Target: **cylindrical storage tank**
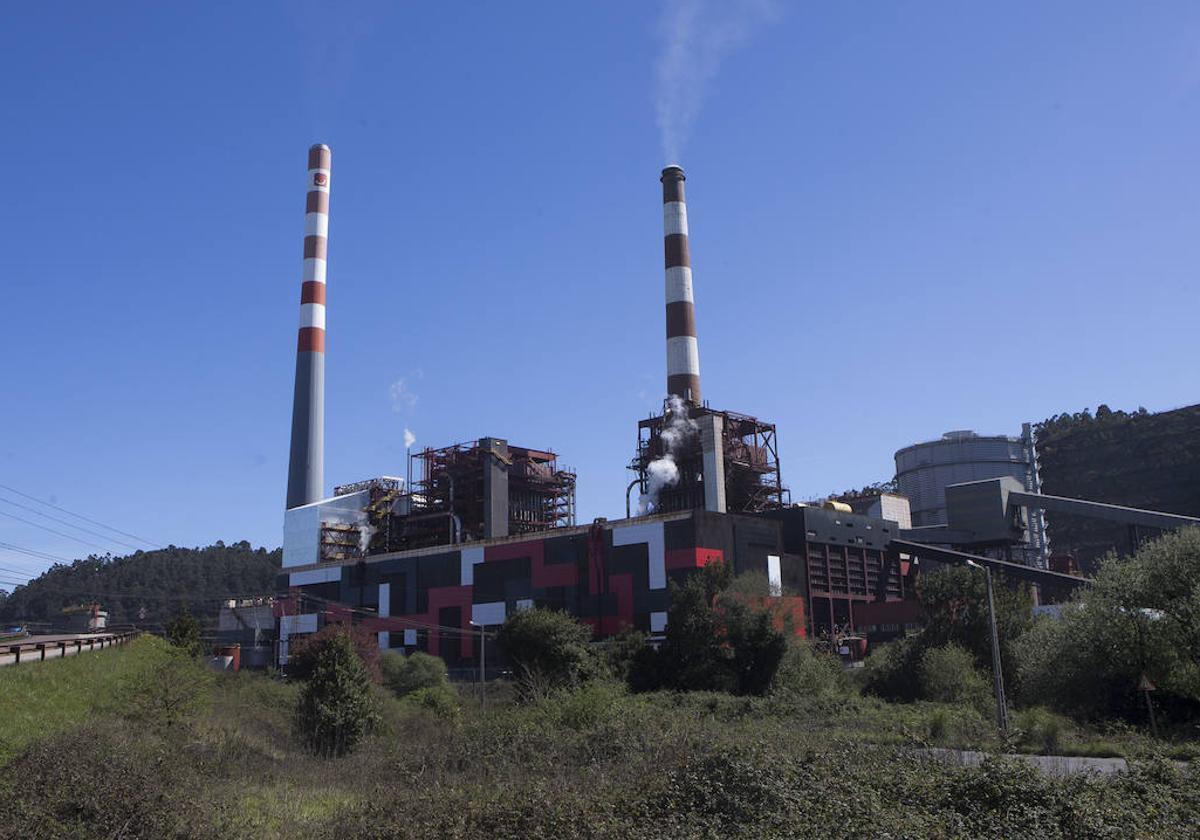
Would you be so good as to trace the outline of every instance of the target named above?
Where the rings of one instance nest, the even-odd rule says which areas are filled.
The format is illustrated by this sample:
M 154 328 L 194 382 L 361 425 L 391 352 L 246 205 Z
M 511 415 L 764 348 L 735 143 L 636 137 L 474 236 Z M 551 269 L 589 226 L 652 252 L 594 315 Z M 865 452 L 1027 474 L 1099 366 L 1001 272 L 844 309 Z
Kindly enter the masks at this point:
M 940 439 L 918 443 L 895 452 L 897 492 L 909 499 L 913 527 L 947 525 L 945 489 L 949 485 L 1008 476 L 1017 479 L 1029 492 L 1037 492 L 1036 456 L 1031 432 L 1024 437 L 987 436 L 966 430 L 946 432 Z M 1026 560 L 1040 566 L 1045 566 L 1044 550 L 1036 547 L 1043 545 L 1035 536 L 1033 552 Z M 1030 523 L 1031 536 L 1045 533 L 1039 514 Z

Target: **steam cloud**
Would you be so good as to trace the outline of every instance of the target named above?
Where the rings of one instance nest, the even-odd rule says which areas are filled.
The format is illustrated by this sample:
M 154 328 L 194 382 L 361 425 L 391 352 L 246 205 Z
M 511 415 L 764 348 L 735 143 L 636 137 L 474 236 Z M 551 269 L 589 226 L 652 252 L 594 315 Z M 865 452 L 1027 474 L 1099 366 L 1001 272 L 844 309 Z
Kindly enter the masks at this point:
M 679 479 L 679 471 L 676 462 L 676 457 L 685 444 L 698 432 L 698 426 L 695 420 L 689 418 L 687 405 L 679 397 L 672 395 L 668 400 L 665 424 L 659 436 L 665 450 L 662 457 L 649 463 L 646 469 L 646 483 L 645 492 L 639 496 L 638 515 L 645 515 L 652 512 L 657 508 L 658 498 L 663 488 L 675 485 Z
M 361 555 L 366 555 L 372 538 L 377 531 L 377 527 L 365 522 L 359 526 L 359 547 Z
M 416 441 L 416 436 L 409 428 L 405 427 L 403 431 L 403 435 L 404 447 L 407 449 L 411 448 Z
M 723 60 L 746 42 L 756 27 L 776 19 L 778 12 L 777 0 L 665 0 L 660 27 L 662 46 L 656 68 L 656 110 L 665 158 L 669 163 L 677 161 L 697 116 L 708 84 L 716 75 Z

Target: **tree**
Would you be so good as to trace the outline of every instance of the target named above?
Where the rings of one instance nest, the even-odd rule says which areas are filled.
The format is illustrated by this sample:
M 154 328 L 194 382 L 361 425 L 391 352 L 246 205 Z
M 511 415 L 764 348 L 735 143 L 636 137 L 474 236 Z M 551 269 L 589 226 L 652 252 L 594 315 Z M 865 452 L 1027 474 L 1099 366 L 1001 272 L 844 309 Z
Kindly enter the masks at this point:
M 288 656 L 287 673 L 289 677 L 302 680 L 308 679 L 316 665 L 317 659 L 324 648 L 334 636 L 346 635 L 365 668 L 371 681 L 377 683 L 382 681 L 380 669 L 380 653 L 376 634 L 359 625 L 347 625 L 332 623 L 326 625 L 316 633 L 304 637 L 292 645 Z
M 166 627 L 166 635 L 169 642 L 191 656 L 200 656 L 203 652 L 203 647 L 200 636 L 201 629 L 198 620 L 189 612 L 185 610 L 178 614 Z
M 725 638 L 732 652 L 731 665 L 737 694 L 764 695 L 771 685 L 787 650 L 787 638 L 776 628 L 773 614 L 766 609 L 751 607 L 744 599 L 731 595 L 726 595 L 718 599 L 725 632 Z
M 978 666 L 991 671 L 991 642 L 986 584 L 983 571 L 957 565 L 925 575 L 920 583 L 919 594 L 925 625 L 921 635 L 921 648 L 926 649 L 956 644 L 970 652 Z M 994 574 L 994 599 L 1002 665 L 1007 673 L 1015 665 L 1011 645 L 1032 625 L 1032 600 L 1026 587 L 1012 588 L 1004 584 L 1003 578 Z
M 590 674 L 592 665 L 589 647 L 592 631 L 565 612 L 535 608 L 517 612 L 508 616 L 498 633 L 498 642 L 512 664 L 518 680 L 518 692 L 527 700 L 555 689 L 575 686 Z
M 1175 708 L 1178 716 L 1195 716 L 1200 710 L 1200 528 L 1187 528 L 1145 545 L 1132 558 L 1122 559 L 1111 554 L 1103 563 L 1091 589 L 1078 591 L 1073 601 L 1065 606 L 1061 619 L 1040 619 L 1016 647 L 1018 695 L 1023 702 L 1047 705 L 1078 718 L 1118 716 L 1142 721 L 1145 703 L 1136 690 L 1143 673 L 1156 685 L 1155 701 Z
M 363 738 L 372 731 L 379 719 L 371 693 L 371 679 L 366 667 L 355 651 L 350 634 L 344 631 L 326 635 L 314 655 L 314 665 L 303 687 L 296 712 L 296 725 L 299 736 L 314 753 L 325 756 L 341 755 L 353 750 Z
M 728 569 L 723 563 L 711 563 L 690 576 L 682 585 L 672 582 L 664 643 L 659 651 L 659 669 L 664 686 L 680 690 L 707 690 L 730 691 L 736 685 L 730 662 L 731 653 L 724 643 L 723 630 L 715 605 L 717 597 L 732 582 Z
M 970 705 L 986 717 L 993 709 L 992 686 L 987 676 L 977 666 L 971 653 L 959 645 L 951 643 L 946 645 L 925 650 L 919 661 L 919 674 L 921 694 L 924 699 L 936 702 Z

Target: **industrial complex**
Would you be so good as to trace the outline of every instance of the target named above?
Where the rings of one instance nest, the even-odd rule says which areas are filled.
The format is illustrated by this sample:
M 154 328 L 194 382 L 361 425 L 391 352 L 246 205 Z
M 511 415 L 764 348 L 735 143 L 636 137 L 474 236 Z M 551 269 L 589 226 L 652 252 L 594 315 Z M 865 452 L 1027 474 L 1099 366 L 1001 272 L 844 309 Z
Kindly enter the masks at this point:
M 489 663 L 502 661 L 478 646 L 509 614 L 534 606 L 566 610 L 603 638 L 633 627 L 657 638 L 665 631 L 672 582 L 715 560 L 765 576 L 771 597 L 788 599 L 797 632 L 830 639 L 900 627 L 912 620 L 912 594 L 921 564 L 974 560 L 1036 585 L 1078 586 L 1084 579 L 1048 567 L 1043 510 L 1073 505 L 1072 512 L 1166 528 L 1196 519 L 1040 495 L 1035 442 L 1028 426 L 1020 438 L 984 437 L 961 431 L 896 452 L 897 492 L 823 504 L 793 504 L 781 475 L 776 424 L 715 405 L 703 398 L 683 170 L 678 165 L 662 169 L 665 290 L 666 386 L 662 412 L 637 421 L 624 520 L 577 521 L 574 474 L 555 453 L 480 433 L 478 439 L 410 452 L 407 477 L 379 476 L 324 491 L 323 448 L 326 267 L 332 162 L 330 147 L 318 144 L 309 151 L 300 319 L 280 590 L 288 594 L 274 602 L 278 663 L 286 665 L 290 643 L 330 622 L 354 621 L 377 633 L 381 648 L 428 652 L 442 657 L 452 669 L 472 667 L 485 652 Z

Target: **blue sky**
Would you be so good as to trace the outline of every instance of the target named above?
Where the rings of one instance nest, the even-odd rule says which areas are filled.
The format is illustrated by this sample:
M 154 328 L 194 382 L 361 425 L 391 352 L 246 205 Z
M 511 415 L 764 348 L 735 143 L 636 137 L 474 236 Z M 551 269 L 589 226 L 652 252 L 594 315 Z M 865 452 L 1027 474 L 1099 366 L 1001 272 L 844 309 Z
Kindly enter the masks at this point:
M 665 377 L 659 171 L 666 158 L 656 120 L 664 20 L 688 4 L 643 2 L 462 4 L 344 3 L 76 4 L 11 7 L 0 34 L 6 200 L 0 203 L 6 304 L 0 483 L 160 543 L 280 542 L 297 318 L 306 148 L 315 141 L 332 145 L 326 480 L 329 484 L 404 471 L 403 428 L 431 446 L 491 435 L 554 450 L 579 472 L 580 517 L 620 516 L 637 421 L 660 403 Z M 779 4 L 772 14 L 699 11 L 697 37 L 705 45 L 729 35 L 724 61 L 674 89 L 700 107 L 677 152 L 686 169 L 702 373 L 709 402 L 778 423 L 784 480 L 798 499 L 890 477 L 894 449 L 956 428 L 1016 434 L 1022 422 L 1098 404 L 1159 410 L 1196 402 L 1200 375 L 1195 359 L 1200 270 L 1200 7 L 1193 3 L 810 3 Z M 0 541 L 69 558 L 95 549 L 0 516 Z M 46 564 L 0 549 L 1 580 Z M 3 511 L 69 530 L 4 503 Z

